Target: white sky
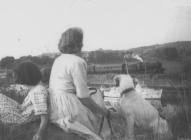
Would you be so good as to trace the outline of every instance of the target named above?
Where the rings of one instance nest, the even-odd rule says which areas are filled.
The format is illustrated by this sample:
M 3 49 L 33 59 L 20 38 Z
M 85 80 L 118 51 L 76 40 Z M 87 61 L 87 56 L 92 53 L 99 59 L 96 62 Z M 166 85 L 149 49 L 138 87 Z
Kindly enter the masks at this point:
M 61 33 L 69 27 L 75 26 L 82 27 L 85 34 L 83 50 L 95 50 L 100 48 L 107 49 L 126 49 L 145 45 L 149 45 L 174 41 L 187 40 L 191 40 L 191 0 L 0 0 L 0 58 L 9 55 L 17 57 L 25 55 L 37 55 L 46 52 L 57 52 L 57 46 Z

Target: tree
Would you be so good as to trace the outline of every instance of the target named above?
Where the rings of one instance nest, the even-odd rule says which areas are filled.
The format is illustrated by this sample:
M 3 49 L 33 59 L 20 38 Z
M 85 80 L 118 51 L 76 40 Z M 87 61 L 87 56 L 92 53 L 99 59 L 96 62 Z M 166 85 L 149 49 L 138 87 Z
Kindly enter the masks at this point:
M 54 61 L 54 60 L 55 59 L 48 56 L 43 56 L 39 59 L 41 60 L 41 65 L 52 65 Z
M 168 47 L 164 49 L 164 52 L 166 59 L 171 60 L 178 60 L 179 59 L 179 55 L 177 49 L 174 47 Z
M 190 77 L 191 75 L 190 70 L 191 72 L 191 59 L 186 59 L 188 60 L 183 60 L 182 63 L 183 67 L 183 71 L 182 71 L 185 76 L 186 74 L 187 78 L 191 78 Z M 190 79 L 189 79 L 189 80 L 190 80 Z
M 0 64 L 1 68 L 8 69 L 12 68 L 14 64 L 15 58 L 11 56 L 7 56 L 7 57 L 2 58 Z
M 32 58 L 31 56 L 31 61 L 38 65 L 41 65 L 42 63 L 41 58 L 37 56 L 33 56 Z

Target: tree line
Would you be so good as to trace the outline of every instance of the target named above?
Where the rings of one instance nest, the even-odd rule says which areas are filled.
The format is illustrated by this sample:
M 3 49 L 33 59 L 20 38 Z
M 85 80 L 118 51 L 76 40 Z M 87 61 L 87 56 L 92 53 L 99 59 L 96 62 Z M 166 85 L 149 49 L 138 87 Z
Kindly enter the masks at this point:
M 149 62 L 151 57 L 155 57 L 155 60 L 160 60 L 161 64 L 164 61 L 177 61 L 181 62 L 182 66 L 181 65 L 182 71 L 185 75 L 191 75 L 190 70 L 191 72 L 191 59 L 190 55 L 191 51 L 191 45 L 190 41 L 188 44 L 186 41 L 186 47 L 184 43 L 178 43 L 180 42 L 171 44 L 161 45 L 161 47 L 156 47 L 158 48 L 152 50 L 146 54 L 140 54 L 141 58 L 142 56 L 145 62 Z M 99 49 L 99 50 L 88 52 L 83 52 L 82 57 L 86 60 L 88 64 L 114 64 L 118 63 L 122 64 L 123 62 L 124 55 L 130 51 L 125 50 L 118 51 L 114 50 L 107 50 Z M 27 56 L 23 56 L 17 59 L 16 59 L 12 56 L 8 56 L 1 59 L 0 64 L 0 68 L 3 69 L 12 69 L 14 66 L 23 61 L 31 61 L 35 63 L 40 67 L 44 67 L 46 66 L 51 67 L 54 61 L 54 60 L 59 54 L 58 55 L 54 55 L 54 57 L 50 57 L 50 55 L 32 56 L 31 55 Z M 131 51 L 134 52 L 132 49 Z
M 103 64 L 122 63 L 123 59 L 123 53 L 119 51 L 111 51 L 95 50 L 97 51 L 85 52 L 87 53 L 82 53 L 82 57 L 87 61 L 88 64 L 94 63 L 92 64 Z M 21 62 L 26 61 L 31 61 L 40 66 L 41 67 L 47 66 L 51 66 L 53 64 L 54 60 L 59 54 L 53 57 L 47 56 L 49 55 L 35 56 L 30 56 L 32 55 L 27 56 L 23 56 L 17 59 L 16 59 L 12 56 L 7 56 L 1 59 L 0 64 L 0 68 L 3 69 L 11 69 L 16 65 Z
M 0 68 L 3 69 L 12 69 L 18 64 L 24 61 L 31 61 L 38 65 L 38 66 L 42 67 L 47 66 L 51 66 L 53 64 L 54 58 L 52 58 L 48 56 L 40 56 L 42 57 L 37 56 L 33 56 L 29 55 L 30 56 L 24 56 L 17 59 L 16 59 L 12 56 L 7 56 L 1 59 L 0 64 Z

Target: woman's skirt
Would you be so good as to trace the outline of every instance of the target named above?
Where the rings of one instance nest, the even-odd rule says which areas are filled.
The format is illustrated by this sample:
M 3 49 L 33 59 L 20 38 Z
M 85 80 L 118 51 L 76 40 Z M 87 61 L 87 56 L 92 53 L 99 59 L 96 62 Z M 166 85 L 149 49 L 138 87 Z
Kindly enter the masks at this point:
M 76 96 L 75 94 L 69 93 L 64 93 L 62 94 L 54 95 L 50 95 L 50 118 L 52 122 L 56 124 L 67 132 L 74 132 L 79 134 L 88 136 L 89 135 L 93 137 L 93 139 L 102 139 L 96 134 L 98 131 L 99 123 L 99 119 L 86 107 L 84 106 Z

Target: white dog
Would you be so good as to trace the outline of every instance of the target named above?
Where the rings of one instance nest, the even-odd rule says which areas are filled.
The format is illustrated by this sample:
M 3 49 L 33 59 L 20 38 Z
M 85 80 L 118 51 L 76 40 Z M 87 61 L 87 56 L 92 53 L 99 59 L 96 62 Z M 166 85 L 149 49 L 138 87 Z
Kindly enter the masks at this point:
M 134 85 L 133 80 L 130 75 L 118 75 L 114 77 L 114 80 L 119 89 L 121 96 L 119 105 L 122 112 L 123 116 L 125 116 L 126 122 L 127 123 L 126 136 L 129 140 L 133 140 L 135 139 L 135 135 L 134 130 L 136 126 L 140 131 L 145 131 L 147 132 L 153 136 L 157 136 L 167 134 L 168 130 L 168 126 L 166 120 L 165 120 L 160 117 L 158 112 L 156 108 L 155 108 L 139 94 L 134 90 Z

